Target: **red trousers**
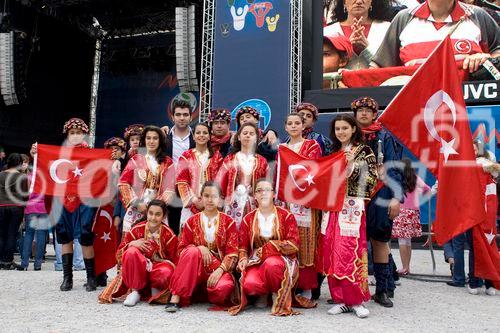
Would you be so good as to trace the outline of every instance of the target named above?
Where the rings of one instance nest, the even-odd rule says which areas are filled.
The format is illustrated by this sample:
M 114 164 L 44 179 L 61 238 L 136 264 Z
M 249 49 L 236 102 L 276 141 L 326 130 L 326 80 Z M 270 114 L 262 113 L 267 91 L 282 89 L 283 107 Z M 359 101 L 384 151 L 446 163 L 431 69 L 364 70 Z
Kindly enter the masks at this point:
M 155 288 L 159 290 L 164 290 L 169 288 L 170 279 L 174 270 L 172 264 L 166 262 L 160 263 L 154 263 L 151 272 L 148 272 L 146 268 L 147 263 L 147 259 L 138 248 L 133 247 L 129 247 L 123 254 L 121 271 L 124 284 L 129 288 L 137 290 L 144 289 L 148 284 L 151 288 Z
M 271 293 L 275 293 L 280 289 L 282 281 L 284 277 L 285 267 L 285 263 L 281 256 L 273 256 L 267 258 L 264 262 L 259 265 L 251 266 L 246 269 L 242 283 L 244 293 L 247 295 L 265 295 Z
M 208 297 L 210 303 L 222 306 L 226 305 L 230 305 L 231 295 L 233 293 L 235 286 L 234 280 L 230 273 L 225 272 L 214 287 L 207 287 L 207 281 L 212 272 L 219 267 L 221 263 L 216 257 L 212 256 L 212 264 L 208 267 L 204 267 L 201 251 L 196 247 L 192 246 L 185 249 L 181 255 L 177 266 L 172 277 L 171 284 L 171 290 L 172 294 L 180 296 L 182 298 L 190 298 L 196 289 L 202 287 L 206 289 Z
M 317 288 L 318 284 L 317 276 L 317 272 L 314 266 L 309 267 L 300 268 L 299 271 L 299 278 L 298 280 L 297 287 L 303 290 L 308 290 Z
M 354 283 L 346 279 L 339 280 L 333 277 L 328 277 L 328 283 L 331 295 L 333 300 L 336 304 L 343 303 L 349 306 L 354 306 L 362 304 L 366 298 L 359 285 L 359 283 Z

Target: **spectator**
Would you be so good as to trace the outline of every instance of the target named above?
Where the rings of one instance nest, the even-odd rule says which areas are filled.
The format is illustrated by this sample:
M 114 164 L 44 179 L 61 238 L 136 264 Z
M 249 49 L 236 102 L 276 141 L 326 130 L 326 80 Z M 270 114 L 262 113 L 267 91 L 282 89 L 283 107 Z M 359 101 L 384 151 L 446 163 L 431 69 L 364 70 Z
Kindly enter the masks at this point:
M 346 67 L 348 69 L 357 69 L 368 68 L 373 55 L 377 52 L 382 41 L 390 24 L 387 17 L 390 6 L 388 0 L 380 0 L 376 1 L 368 0 L 338 0 L 333 11 L 333 19 L 334 23 L 324 28 L 324 36 L 331 37 L 342 35 L 348 38 L 352 44 L 354 52 L 352 57 Z
M 36 235 L 36 246 L 34 266 L 34 270 L 37 271 L 41 270 L 42 263 L 49 229 L 51 224 L 45 206 L 44 196 L 35 193 L 31 193 L 25 211 L 25 234 L 23 242 L 21 257 L 22 258 L 21 265 L 17 270 L 28 270 L 30 256 L 32 255 L 32 244 Z
M 1 172 L 4 168 L 6 163 L 5 158 L 6 158 L 6 154 L 3 147 L 0 146 L 0 170 Z
M 7 159 L 7 170 L 0 172 L 0 268 L 8 270 L 19 268 L 20 266 L 14 262 L 14 254 L 16 246 L 16 240 L 20 224 L 22 223 L 24 206 L 27 198 L 28 188 L 27 176 L 19 171 L 23 162 L 21 155 L 13 152 Z
M 487 6 L 484 0 L 459 0 L 462 2 L 471 5 L 473 5 L 481 7 L 494 19 L 497 24 L 500 24 L 500 17 L 499 12 Z M 492 7 L 497 6 L 493 4 L 495 1 L 490 1 L 493 5 Z
M 381 46 L 372 59 L 371 67 L 387 67 L 404 65 L 408 66 L 423 63 L 428 56 L 449 32 L 456 27 L 455 31 L 450 35 L 454 45 L 455 59 L 463 62 L 463 69 L 473 73 L 490 57 L 496 57 L 500 55 L 500 33 L 499 28 L 495 21 L 487 14 L 485 10 L 475 6 L 466 5 L 455 0 L 428 0 L 412 10 L 403 10 L 393 19 Z
M 400 214 L 395 218 L 392 231 L 392 238 L 398 238 L 400 255 L 403 267 L 397 272 L 401 275 L 406 275 L 410 273 L 411 245 L 411 238 L 422 236 L 422 231 L 420 221 L 420 208 L 419 195 L 430 192 L 430 188 L 421 178 L 417 176 L 415 171 L 412 166 L 412 162 L 407 157 L 401 160 L 404 164 L 403 177 L 403 189 L 405 192 L 405 198 L 404 202 L 401 206 Z
M 340 68 L 345 68 L 349 62 L 353 54 L 353 48 L 351 43 L 346 37 L 342 35 L 337 35 L 339 36 L 331 37 L 325 36 L 323 40 L 323 73 L 329 73 L 338 72 Z M 323 88 L 327 89 L 330 88 L 330 80 L 324 80 Z

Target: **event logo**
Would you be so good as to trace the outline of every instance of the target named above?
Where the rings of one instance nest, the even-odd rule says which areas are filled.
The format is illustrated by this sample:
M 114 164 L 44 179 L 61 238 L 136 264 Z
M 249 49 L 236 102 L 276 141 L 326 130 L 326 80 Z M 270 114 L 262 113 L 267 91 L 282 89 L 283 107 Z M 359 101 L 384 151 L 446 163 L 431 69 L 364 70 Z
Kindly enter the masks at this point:
M 463 54 L 469 54 L 472 49 L 472 46 L 469 40 L 466 40 L 462 39 L 457 41 L 456 41 L 454 45 L 454 48 L 458 53 Z
M 236 118 L 236 114 L 240 108 L 245 106 L 249 106 L 255 109 L 259 112 L 260 116 L 259 127 L 266 130 L 269 125 L 271 121 L 271 109 L 269 105 L 264 101 L 260 99 L 250 99 L 241 103 L 234 108 L 231 113 L 231 118 L 234 119 Z
M 249 10 L 249 6 L 247 4 L 243 7 L 238 7 L 237 9 L 234 5 L 230 7 L 230 9 L 231 15 L 233 19 L 233 26 L 236 31 L 240 31 L 244 29 L 245 24 L 245 20 Z
M 273 4 L 268 1 L 254 3 L 256 0 L 245 0 L 246 4 L 240 3 L 236 3 L 236 0 L 228 0 L 228 4 L 233 22 L 233 26 L 236 31 L 242 31 L 245 27 L 245 23 L 247 15 L 250 12 L 254 16 L 257 28 L 262 28 L 266 22 L 267 23 L 268 31 L 272 32 L 276 31 L 278 21 L 280 16 L 277 14 L 273 17 L 267 16 L 273 8 Z M 225 32 L 222 30 L 223 37 L 226 37 L 229 33 L 229 31 Z

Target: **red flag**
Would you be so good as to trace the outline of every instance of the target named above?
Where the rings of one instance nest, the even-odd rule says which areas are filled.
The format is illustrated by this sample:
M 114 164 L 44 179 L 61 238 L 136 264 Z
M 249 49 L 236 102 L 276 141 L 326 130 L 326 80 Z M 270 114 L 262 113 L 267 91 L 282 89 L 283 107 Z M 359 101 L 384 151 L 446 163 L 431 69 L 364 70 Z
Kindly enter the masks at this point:
M 451 238 L 472 228 L 474 233 L 474 248 L 476 276 L 485 277 L 484 272 L 490 270 L 489 278 L 496 279 L 500 276 L 500 260 L 498 255 L 489 250 L 480 226 L 486 219 L 484 200 L 484 190 L 481 185 L 480 178 L 481 171 L 477 165 L 472 143 L 472 136 L 466 110 L 458 72 L 455 63 L 451 42 L 449 36 L 439 44 L 426 61 L 416 72 L 408 84 L 401 89 L 380 118 L 381 123 L 399 139 L 435 175 L 439 182 L 437 199 L 436 220 L 433 226 L 437 242 L 443 244 Z
M 42 194 L 56 196 L 74 195 L 80 198 L 99 198 L 108 197 L 110 192 L 111 169 L 113 161 L 111 159 L 111 151 L 107 149 L 97 149 L 66 147 L 37 144 L 37 154 L 35 162 L 35 170 L 34 174 L 35 178 L 33 192 Z
M 342 82 L 349 88 L 378 86 L 382 85 L 386 85 L 388 80 L 401 76 L 412 76 L 421 65 L 413 65 L 411 66 L 385 67 L 383 68 L 373 68 L 354 70 L 346 70 L 342 71 Z M 459 63 L 459 76 L 461 81 L 465 80 L 468 76 L 468 72 L 461 69 L 463 63 Z M 398 85 L 398 82 L 393 81 L 394 83 L 389 85 Z M 406 82 L 403 78 L 400 81 Z
M 403 87 L 380 117 L 381 123 L 398 138 L 437 178 L 439 182 L 437 201 L 436 221 L 434 227 L 436 239 L 440 244 L 484 221 L 485 211 L 481 200 L 483 193 L 479 180 L 479 170 L 475 161 L 475 155 L 472 144 L 472 137 L 450 39 L 447 37 L 442 41 L 425 62 L 417 71 L 407 85 Z
M 347 163 L 345 158 L 345 154 L 341 152 L 314 160 L 305 158 L 284 146 L 279 148 L 278 167 L 277 192 L 279 200 L 289 202 L 302 205 L 306 207 L 315 208 L 327 211 L 339 211 L 342 207 L 346 189 L 346 171 Z
M 100 207 L 96 214 L 92 231 L 95 235 L 94 241 L 95 263 L 95 271 L 97 275 L 110 269 L 116 265 L 116 252 L 118 244 L 118 235 L 115 227 L 113 223 L 113 217 L 114 205 L 109 204 L 102 207 Z

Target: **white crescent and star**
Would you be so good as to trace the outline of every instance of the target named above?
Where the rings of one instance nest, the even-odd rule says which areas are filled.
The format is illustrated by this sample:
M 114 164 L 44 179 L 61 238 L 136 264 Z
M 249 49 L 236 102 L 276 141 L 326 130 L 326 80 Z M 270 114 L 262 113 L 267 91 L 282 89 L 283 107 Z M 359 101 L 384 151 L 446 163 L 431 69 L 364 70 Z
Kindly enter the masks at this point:
M 50 176 L 55 183 L 59 184 L 63 184 L 67 183 L 70 179 L 61 179 L 57 174 L 57 170 L 60 165 L 64 163 L 71 164 L 72 166 L 74 165 L 72 161 L 65 159 L 58 159 L 52 163 L 49 169 L 49 172 Z M 83 176 L 83 169 L 78 168 L 78 166 L 75 166 L 75 168 L 72 172 L 74 176 L 72 177 L 79 177 Z
M 491 230 L 489 234 L 485 233 L 485 236 L 489 244 L 491 245 L 492 243 L 495 238 L 495 235 Z
M 297 184 L 294 174 L 294 171 L 299 170 L 303 170 L 307 172 L 309 172 L 309 171 L 305 166 L 298 164 L 293 164 L 288 167 L 288 170 L 293 182 L 298 189 L 302 192 L 306 191 L 306 187 L 302 187 Z M 313 184 L 315 184 L 314 180 L 314 176 L 312 174 L 308 173 L 307 178 L 306 176 L 305 180 L 308 184 L 309 187 Z
M 100 216 L 105 218 L 109 221 L 110 229 L 113 227 L 112 218 L 110 214 L 105 210 L 100 210 L 100 214 L 99 214 Z
M 108 233 L 104 232 L 102 237 L 100 238 L 104 240 L 104 242 L 108 242 L 106 241 L 111 240 L 110 233 L 110 232 Z
M 446 164 L 450 155 L 456 155 L 459 153 L 453 148 L 455 141 L 456 137 L 448 142 L 442 138 L 438 134 L 434 125 L 436 111 L 442 103 L 445 103 L 448 107 L 452 114 L 453 123 L 453 127 L 455 126 L 457 117 L 455 104 L 451 98 L 447 93 L 442 90 L 439 90 L 430 97 L 427 102 L 424 109 L 424 119 L 425 125 L 430 135 L 437 141 L 441 142 L 441 147 L 440 152 L 444 155 Z

